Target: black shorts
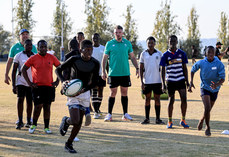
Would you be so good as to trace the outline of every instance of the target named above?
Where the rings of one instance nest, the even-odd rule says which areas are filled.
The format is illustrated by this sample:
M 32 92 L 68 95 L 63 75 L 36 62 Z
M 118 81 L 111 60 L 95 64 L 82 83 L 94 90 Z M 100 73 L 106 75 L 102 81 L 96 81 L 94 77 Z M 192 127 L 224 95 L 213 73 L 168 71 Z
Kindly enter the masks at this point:
M 32 101 L 32 94 L 31 87 L 29 87 L 22 85 L 17 85 L 17 97 L 26 97 L 27 101 Z
M 115 88 L 119 86 L 126 87 L 132 86 L 131 85 L 130 76 L 109 76 L 108 79 L 108 83 L 110 86 L 110 88 Z
M 35 105 L 40 104 L 51 104 L 51 102 L 54 102 L 55 98 L 55 89 L 54 87 L 46 86 L 38 86 L 38 88 L 33 88 L 32 91 L 33 100 Z
M 158 83 L 154 84 L 145 84 L 145 89 L 143 90 L 142 91 L 143 94 L 147 94 L 153 91 L 154 94 L 161 95 L 163 93 L 162 90 L 162 84 L 161 83 Z
M 218 92 L 215 92 L 213 93 L 209 91 L 202 88 L 200 89 L 201 91 L 201 96 L 205 95 L 209 95 L 210 97 L 211 102 L 212 101 L 216 101 L 218 94 Z
M 103 77 L 99 76 L 99 78 L 97 86 L 100 87 L 105 87 L 106 85 L 106 81 L 101 78 Z
M 167 87 L 169 96 L 170 96 L 174 95 L 176 90 L 185 89 L 186 89 L 186 87 L 185 80 L 180 80 L 182 81 L 173 82 L 169 82 L 171 81 L 167 82 Z

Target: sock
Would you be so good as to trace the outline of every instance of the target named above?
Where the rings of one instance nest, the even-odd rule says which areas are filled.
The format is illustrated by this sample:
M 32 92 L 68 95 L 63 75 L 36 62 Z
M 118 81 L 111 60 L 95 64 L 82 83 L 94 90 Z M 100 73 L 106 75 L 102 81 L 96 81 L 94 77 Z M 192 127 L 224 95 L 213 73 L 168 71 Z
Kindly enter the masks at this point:
M 126 112 L 127 114 L 128 104 L 128 97 L 126 96 L 121 96 L 121 101 L 123 108 L 123 112 L 124 116 Z
M 113 107 L 115 102 L 115 97 L 109 97 L 108 102 L 108 113 L 112 114 Z
M 23 117 L 21 116 L 18 117 L 19 122 L 22 122 Z
M 27 123 L 31 123 L 31 117 L 27 117 Z
M 182 120 L 185 120 L 185 117 L 182 116 Z
M 98 111 L 100 108 L 103 97 L 98 97 Z
M 151 106 L 149 105 L 150 106 L 145 106 L 145 113 L 146 119 L 150 120 L 149 119 L 149 115 Z
M 168 120 L 170 122 L 172 122 L 172 117 L 169 117 Z
M 160 119 L 160 106 L 155 105 L 155 107 L 156 119 Z
M 44 119 L 45 128 L 49 128 L 49 125 L 50 119 Z
M 68 139 L 66 143 L 67 144 L 71 145 L 73 141 L 71 141 Z
M 98 102 L 94 102 L 92 103 L 94 107 L 94 110 L 97 114 L 98 112 Z
M 33 119 L 33 125 L 37 126 L 37 121 L 39 120 Z

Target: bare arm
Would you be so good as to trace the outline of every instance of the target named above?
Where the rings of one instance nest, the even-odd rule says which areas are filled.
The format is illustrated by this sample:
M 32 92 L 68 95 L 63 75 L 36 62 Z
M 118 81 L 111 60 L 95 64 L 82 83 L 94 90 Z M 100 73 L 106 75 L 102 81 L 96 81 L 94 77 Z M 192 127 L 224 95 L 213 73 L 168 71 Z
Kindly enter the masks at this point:
M 165 68 L 166 67 L 162 66 L 161 74 L 162 80 L 162 86 L 163 92 L 166 92 L 166 88 L 165 79 Z
M 144 65 L 143 63 L 140 63 L 140 74 L 141 84 L 142 88 L 141 86 L 142 90 L 144 90 L 144 84 L 143 79 Z
M 21 71 L 23 75 L 23 76 L 30 87 L 34 88 L 38 87 L 37 86 L 35 83 L 31 82 L 28 76 L 27 71 L 29 68 L 30 67 L 28 67 L 24 64 L 22 67 Z
M 9 72 L 11 68 L 13 62 L 13 58 L 9 57 L 7 61 L 5 75 L 5 81 L 4 82 L 9 85 L 11 80 L 9 76 Z
M 192 72 L 191 73 L 191 77 L 190 84 L 188 88 L 188 92 L 190 92 L 191 94 L 192 90 L 192 86 L 195 90 L 195 87 L 193 83 L 194 75 L 196 73 Z
M 131 60 L 133 64 L 136 69 L 136 74 L 138 78 L 139 76 L 139 70 L 137 61 L 134 55 L 134 53 L 130 53 L 129 55 L 130 55 Z
M 108 55 L 106 54 L 103 55 L 102 64 L 102 79 L 105 80 L 106 80 L 107 76 L 106 71 L 106 66 L 108 59 Z
M 188 74 L 188 72 L 186 64 L 182 64 L 183 71 L 186 83 L 187 89 L 189 87 Z
M 12 73 L 12 85 L 13 89 L 12 89 L 14 94 L 16 94 L 16 75 L 17 69 L 19 65 L 18 63 L 14 63 Z

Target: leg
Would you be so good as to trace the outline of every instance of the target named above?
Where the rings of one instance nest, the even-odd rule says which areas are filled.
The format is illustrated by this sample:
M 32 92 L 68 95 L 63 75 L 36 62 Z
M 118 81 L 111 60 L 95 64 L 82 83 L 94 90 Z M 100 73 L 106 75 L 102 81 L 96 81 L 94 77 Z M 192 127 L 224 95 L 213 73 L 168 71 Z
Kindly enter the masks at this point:
M 117 93 L 117 87 L 113 88 L 110 88 L 110 93 L 111 91 L 108 104 L 108 113 L 112 114 L 113 107 L 115 102 L 115 97 Z
M 161 95 L 157 94 L 154 93 L 155 108 L 156 118 L 156 124 L 165 124 L 160 118 L 160 111 L 161 107 L 160 100 L 160 96 Z
M 152 93 L 152 91 L 148 92 L 150 93 L 145 94 L 145 119 L 142 123 L 141 121 L 141 124 L 149 124 L 150 122 L 149 118 L 150 110 L 150 106 L 151 108 L 150 104 Z
M 93 108 L 94 106 L 94 110 L 97 114 L 98 112 L 98 91 L 97 87 L 93 89 L 92 88 L 92 93 L 91 97 Z
M 120 86 L 121 94 L 121 100 L 123 108 L 123 114 L 125 115 L 127 113 L 128 109 L 128 96 L 127 95 L 128 91 L 128 87 L 124 87 Z
M 43 105 L 43 109 L 44 123 L 44 129 L 49 129 L 49 125 L 51 112 L 50 110 L 51 106 L 52 105 L 48 103 Z
M 174 93 L 173 95 L 169 95 L 169 101 L 168 108 L 168 112 L 169 122 L 171 120 L 172 123 L 172 116 L 173 110 L 173 106 L 175 98 L 175 97 Z M 171 119 L 170 120 L 170 118 L 171 118 Z
M 103 96 L 103 91 L 104 87 L 103 86 L 99 86 L 98 89 L 98 111 L 100 111 L 100 107 L 102 102 Z
M 26 94 L 26 98 L 27 108 L 27 124 L 26 124 L 28 128 L 31 124 L 31 118 L 33 106 L 32 96 L 31 91 L 30 89 Z
M 180 96 L 181 102 L 181 106 L 182 120 L 185 120 L 186 113 L 187 107 L 187 98 L 186 89 L 181 89 L 179 90 L 178 91 Z
M 16 129 L 21 129 L 22 126 L 23 128 L 23 107 L 24 97 L 18 97 L 17 103 L 18 117 L 18 122 L 16 124 Z
M 33 115 L 33 125 L 37 126 L 37 122 L 41 112 L 41 110 L 43 106 L 43 104 L 35 104 Z

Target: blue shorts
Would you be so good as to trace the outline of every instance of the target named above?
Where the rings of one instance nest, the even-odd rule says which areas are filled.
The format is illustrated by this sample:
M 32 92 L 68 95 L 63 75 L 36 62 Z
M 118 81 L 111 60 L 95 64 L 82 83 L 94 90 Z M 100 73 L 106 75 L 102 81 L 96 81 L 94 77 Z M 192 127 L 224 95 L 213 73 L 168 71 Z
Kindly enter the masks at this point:
M 201 96 L 208 95 L 210 96 L 210 100 L 212 101 L 216 101 L 218 94 L 218 92 L 215 92 L 213 93 L 209 91 L 202 88 L 200 89 L 201 91 Z
M 75 108 L 81 110 L 86 111 L 86 107 L 83 106 L 78 104 L 74 104 L 72 105 L 68 105 L 68 109 L 71 110 L 69 109 L 74 109 Z

